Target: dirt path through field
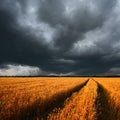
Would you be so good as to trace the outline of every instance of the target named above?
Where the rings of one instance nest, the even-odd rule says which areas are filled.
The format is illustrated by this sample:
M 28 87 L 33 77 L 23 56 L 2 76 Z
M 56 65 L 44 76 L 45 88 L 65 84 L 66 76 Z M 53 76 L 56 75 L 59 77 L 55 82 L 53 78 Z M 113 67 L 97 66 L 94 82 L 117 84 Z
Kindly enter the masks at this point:
M 112 118 L 113 114 L 111 108 L 109 104 L 109 94 L 104 88 L 104 87 L 93 79 L 89 79 L 89 80 L 85 86 L 80 90 L 76 92 L 75 92 L 68 98 L 64 104 L 65 104 L 64 108 L 58 109 L 49 115 L 48 119 L 51 120 L 112 120 L 113 116 Z
M 18 84 L 10 87 L 10 84 L 15 81 L 8 81 L 7 84 L 4 82 L 2 83 L 6 85 L 0 87 L 5 89 L 1 89 L 2 93 L 8 93 L 5 91 L 8 91 L 9 95 L 3 94 L 6 98 L 3 98 L 0 110 L 0 120 L 120 120 L 120 110 L 119 99 L 118 94 L 120 90 L 118 90 L 116 95 L 114 89 L 111 90 L 112 84 L 115 82 L 110 83 L 111 86 L 109 88 L 109 84 L 110 80 L 106 82 L 104 78 L 102 82 L 100 78 L 76 78 L 69 78 L 69 80 L 66 76 L 66 78 L 55 78 L 50 80 L 50 79 L 45 81 L 43 79 L 35 81 L 36 78 L 31 82 L 31 78 L 29 79 L 31 83 L 28 84 L 29 83 L 23 81 L 22 79 L 22 83 L 15 82 Z M 25 93 L 29 92 L 29 90 L 31 95 L 32 96 L 28 96 L 30 95 Z M 15 94 L 14 95 L 15 90 L 18 90 L 17 94 Z M 3 100 L 4 101 L 9 104 L 3 104 Z M 22 92 L 21 90 L 21 85 L 23 89 L 24 88 Z M 113 85 L 113 88 L 115 87 L 118 85 Z M 24 85 L 23 82 L 28 83 Z M 8 100 L 12 100 L 12 102 L 10 101 L 6 101 Z M 22 102 L 26 103 L 28 104 L 23 104 Z M 7 106 L 8 105 L 9 110 L 5 105 Z M 33 99 L 28 99 L 28 98 L 32 98 Z M 119 82 L 115 84 L 119 84 Z M 15 99 L 13 99 L 15 95 Z M 13 93 L 10 92 L 13 91 Z M 32 102 L 29 101 L 32 100 Z M 18 93 L 20 92 L 21 94 Z
M 48 103 L 45 103 L 49 105 L 46 107 L 46 111 L 41 111 L 41 113 L 40 118 L 42 115 L 42 119 L 47 119 L 47 116 L 50 112 L 55 110 L 56 109 L 63 108 L 64 106 L 64 102 L 65 104 L 66 99 L 70 98 L 73 94 L 79 91 L 85 86 L 86 86 L 87 82 L 88 84 L 89 79 L 87 80 L 79 85 L 78 85 L 71 89 L 65 92 L 65 91 L 62 93 L 54 95 L 53 97 L 54 99 L 55 97 L 54 102 L 52 98 L 49 102 L 48 100 Z
M 97 116 L 97 120 L 107 120 L 105 119 L 109 120 L 120 120 L 120 118 L 118 119 L 116 113 L 113 108 L 114 101 L 111 99 L 110 94 L 100 83 L 96 82 L 98 86 L 97 92 L 98 94 L 96 101 L 96 106 Z M 111 103 L 112 101 L 112 104 Z
M 64 103 L 66 100 L 66 99 L 71 97 L 73 93 L 80 91 L 87 83 L 89 80 L 86 79 L 83 83 L 81 81 L 81 83 L 77 85 L 72 88 L 66 89 L 65 91 L 61 91 L 61 92 L 55 94 L 49 98 L 44 101 L 42 101 L 39 99 L 35 101 L 34 102 L 34 103 L 26 107 L 24 107 L 20 109 L 20 113 L 17 115 L 16 116 L 17 120 L 27 120 L 25 119 L 34 120 L 39 120 L 43 119 L 41 120 L 46 120 L 49 113 L 51 113 L 54 109 L 63 108 L 64 104 Z M 10 120 L 13 120 L 14 116 L 14 115 L 10 117 Z M 28 111 L 28 115 L 27 113 Z

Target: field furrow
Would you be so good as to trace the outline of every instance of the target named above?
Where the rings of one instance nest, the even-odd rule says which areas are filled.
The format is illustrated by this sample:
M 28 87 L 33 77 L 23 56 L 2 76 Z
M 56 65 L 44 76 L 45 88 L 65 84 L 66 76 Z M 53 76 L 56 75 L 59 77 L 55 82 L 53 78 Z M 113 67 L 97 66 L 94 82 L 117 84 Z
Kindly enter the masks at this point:
M 86 86 L 83 87 L 80 91 L 73 94 L 66 102 L 64 108 L 63 108 L 59 110 L 55 113 L 52 113 L 50 114 L 48 119 L 53 120 L 97 120 L 96 106 L 97 92 L 98 86 L 96 82 L 90 79 L 86 85 Z
M 0 78 L 0 120 L 120 120 L 120 78 L 96 78 L 98 77 L 92 78 L 68 77 L 46 77 L 42 78 L 37 77 L 39 78 Z
M 101 92 L 99 92 L 101 97 L 99 98 L 102 98 L 97 100 L 100 102 L 101 102 L 102 109 L 101 111 L 99 106 L 98 108 L 100 109 L 98 110 L 103 112 L 99 115 L 99 120 L 101 120 L 102 117 L 102 120 L 106 120 L 107 117 L 107 120 L 120 120 L 120 79 L 118 78 L 95 78 L 95 79 L 99 84 L 99 91 Z
M 82 79 L 76 78 L 53 78 L 49 78 L 45 77 L 47 78 L 1 78 L 0 81 L 1 82 L 0 87 L 0 105 L 0 118 L 3 120 L 25 120 L 30 119 L 28 120 L 39 119 L 44 118 L 51 110 L 58 106 L 62 104 L 62 102 L 74 92 L 79 90 L 86 84 L 87 80 L 87 78 L 80 78 Z M 28 84 L 27 82 L 28 80 Z
M 55 109 L 56 109 L 63 106 L 64 103 L 66 99 L 70 97 L 73 93 L 79 91 L 81 89 L 87 84 L 88 80 L 86 80 L 86 81 L 76 86 L 65 91 L 60 92 L 55 94 L 49 98 L 45 100 L 41 103 L 41 100 L 39 99 L 35 101 L 32 105 L 28 107 L 28 106 L 24 108 L 23 108 L 19 111 L 24 111 L 20 114 L 19 115 L 20 120 L 21 119 L 23 119 L 22 120 L 27 118 L 26 114 L 28 111 L 29 115 L 29 119 L 47 119 L 47 115 L 52 111 Z M 23 116 L 24 117 L 20 118 L 20 116 L 22 116 L 23 114 Z M 32 112 L 35 111 L 37 112 Z
M 106 90 L 101 84 L 97 83 L 98 85 L 98 89 L 97 90 L 98 96 L 96 102 L 96 108 L 97 116 L 97 120 L 106 120 L 107 117 L 107 120 L 114 120 L 113 117 L 114 112 L 113 111 L 111 108 L 110 101 L 110 97 L 108 91 L 106 91 Z M 117 120 L 116 118 L 115 120 Z

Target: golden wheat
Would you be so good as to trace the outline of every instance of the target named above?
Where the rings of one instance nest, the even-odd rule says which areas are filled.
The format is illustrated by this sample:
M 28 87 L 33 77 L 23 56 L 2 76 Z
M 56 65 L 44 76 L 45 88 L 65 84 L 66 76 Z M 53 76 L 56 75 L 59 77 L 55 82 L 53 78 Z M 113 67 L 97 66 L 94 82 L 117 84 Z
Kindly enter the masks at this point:
M 71 98 L 71 99 L 67 101 L 63 109 L 59 110 L 58 110 L 57 114 L 55 113 L 52 114 L 52 112 L 49 116 L 49 119 L 52 120 L 96 120 L 97 115 L 95 106 L 95 102 L 97 95 L 97 85 L 95 81 L 91 80 L 90 80 L 86 86 L 78 92 L 74 93 Z
M 52 107 L 48 105 L 53 105 L 56 99 L 59 99 L 59 95 L 60 97 L 64 97 L 67 93 L 68 95 L 67 91 L 69 92 L 70 90 L 79 85 L 87 79 L 85 78 L 64 78 L 60 77 L 60 78 L 55 77 L 55 78 L 48 77 L 45 77 L 41 78 L 0 78 L 0 108 L 1 106 L 0 115 L 1 119 L 14 119 L 18 120 L 19 119 L 23 119 L 26 115 L 27 113 L 28 118 L 32 116 L 29 114 L 33 114 L 33 111 L 37 119 L 37 116 L 41 116 L 40 113 L 43 114 L 45 110 L 49 108 Z
M 0 120 L 42 120 L 46 119 L 51 120 L 120 120 L 120 93 L 119 95 L 120 89 L 120 78 L 91 78 L 83 77 L 85 78 L 77 77 L 36 77 L 26 78 L 28 77 L 21 78 L 13 77 L 1 77 L 0 80 Z
M 105 89 L 107 91 L 107 95 L 110 108 L 111 112 L 112 111 L 111 115 L 112 114 L 111 116 L 112 120 L 120 120 L 120 78 L 93 78 L 100 83 Z

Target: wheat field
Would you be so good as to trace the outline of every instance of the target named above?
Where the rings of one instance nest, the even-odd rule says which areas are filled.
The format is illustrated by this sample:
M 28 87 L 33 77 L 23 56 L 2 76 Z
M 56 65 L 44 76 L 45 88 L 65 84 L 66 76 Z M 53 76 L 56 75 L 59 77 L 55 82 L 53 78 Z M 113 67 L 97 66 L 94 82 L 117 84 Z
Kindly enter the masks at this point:
M 120 89 L 120 78 L 105 78 L 89 77 L 91 78 L 83 77 L 1 77 L 0 80 L 0 120 L 120 120 L 120 93 L 119 95 Z

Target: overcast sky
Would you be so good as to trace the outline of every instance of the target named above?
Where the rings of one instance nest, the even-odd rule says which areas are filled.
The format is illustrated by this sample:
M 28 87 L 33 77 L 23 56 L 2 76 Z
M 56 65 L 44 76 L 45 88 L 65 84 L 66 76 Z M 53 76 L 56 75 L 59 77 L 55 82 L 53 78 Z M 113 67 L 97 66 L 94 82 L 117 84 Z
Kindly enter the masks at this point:
M 0 75 L 43 75 L 47 74 L 70 75 L 91 75 L 120 74 L 120 0 L 1 0 L 0 3 Z

